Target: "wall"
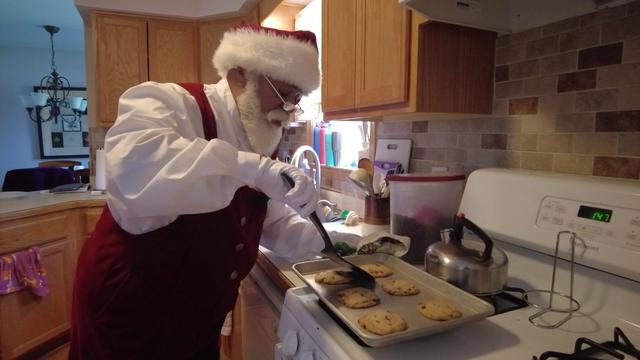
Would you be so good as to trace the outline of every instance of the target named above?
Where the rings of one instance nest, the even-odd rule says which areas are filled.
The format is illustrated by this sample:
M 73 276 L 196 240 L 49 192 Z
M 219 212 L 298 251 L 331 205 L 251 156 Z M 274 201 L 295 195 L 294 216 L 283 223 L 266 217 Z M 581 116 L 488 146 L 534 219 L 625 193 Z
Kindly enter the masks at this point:
M 568 19 L 498 38 L 496 42 L 494 113 L 492 117 L 479 119 L 429 120 L 410 122 L 383 122 L 378 125 L 378 138 L 413 138 L 411 172 L 430 171 L 433 166 L 447 166 L 451 170 L 468 173 L 480 167 L 507 167 L 635 179 L 640 179 L 640 25 L 640 1 Z
M 278 156 L 280 159 L 284 159 L 286 155 L 292 156 L 298 147 L 304 145 L 307 141 L 306 137 L 307 128 L 305 123 L 302 127 L 290 128 L 285 130 L 280 144 L 278 150 Z
M 4 180 L 4 175 L 9 169 L 32 167 L 36 166 L 40 159 L 36 124 L 29 120 L 28 116 L 19 99 L 19 95 L 26 95 L 33 91 L 33 85 L 39 85 L 41 78 L 50 72 L 50 49 L 7 47 L 0 47 L 0 101 L 0 106 L 3 110 L 0 120 L 0 185 Z M 56 50 L 56 62 L 60 74 L 68 78 L 72 86 L 85 86 L 84 52 Z M 86 164 L 86 159 L 73 159 L 81 161 Z
M 267 27 L 275 28 L 283 30 L 293 31 L 295 27 L 295 16 L 299 13 L 303 6 L 295 6 L 289 5 L 281 4 L 272 11 L 269 16 L 262 21 L 261 25 Z

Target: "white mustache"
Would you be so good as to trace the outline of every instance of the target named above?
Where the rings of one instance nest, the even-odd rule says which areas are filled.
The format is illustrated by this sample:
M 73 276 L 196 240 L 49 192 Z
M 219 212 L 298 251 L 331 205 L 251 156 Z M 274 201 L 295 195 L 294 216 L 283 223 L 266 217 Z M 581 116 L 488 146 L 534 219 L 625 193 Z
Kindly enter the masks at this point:
M 283 110 L 281 109 L 270 110 L 266 115 L 266 120 L 270 122 L 280 122 L 282 126 L 287 127 L 288 127 L 289 124 L 291 119 L 291 115 Z

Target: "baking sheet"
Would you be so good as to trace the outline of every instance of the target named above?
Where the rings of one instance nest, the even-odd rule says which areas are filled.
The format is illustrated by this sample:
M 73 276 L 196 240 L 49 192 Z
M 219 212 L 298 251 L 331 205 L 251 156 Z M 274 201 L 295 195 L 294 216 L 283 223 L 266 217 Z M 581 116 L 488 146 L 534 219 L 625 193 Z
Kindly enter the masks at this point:
M 363 309 L 352 309 L 345 306 L 337 300 L 337 293 L 342 290 L 353 286 L 349 284 L 337 285 L 325 285 L 316 283 L 314 277 L 317 272 L 339 268 L 337 264 L 328 259 L 321 259 L 302 262 L 293 265 L 293 270 L 344 323 L 365 343 L 373 347 L 383 346 L 448 330 L 486 317 L 494 313 L 494 309 L 492 305 L 452 285 L 393 256 L 385 254 L 350 255 L 345 258 L 357 265 L 362 265 L 368 263 L 382 263 L 393 270 L 393 275 L 383 278 L 377 278 L 376 294 L 380 299 L 380 305 Z M 360 328 L 357 322 L 358 318 L 367 313 L 382 308 L 395 312 L 401 315 L 407 323 L 407 330 L 383 336 L 376 335 Z M 445 299 L 455 305 L 463 315 L 459 318 L 447 321 L 436 321 L 428 319 L 420 314 L 417 309 L 417 304 L 422 301 L 433 298 Z M 386 293 L 379 285 L 384 281 L 401 278 L 410 281 L 420 290 L 420 294 L 409 296 L 394 296 Z

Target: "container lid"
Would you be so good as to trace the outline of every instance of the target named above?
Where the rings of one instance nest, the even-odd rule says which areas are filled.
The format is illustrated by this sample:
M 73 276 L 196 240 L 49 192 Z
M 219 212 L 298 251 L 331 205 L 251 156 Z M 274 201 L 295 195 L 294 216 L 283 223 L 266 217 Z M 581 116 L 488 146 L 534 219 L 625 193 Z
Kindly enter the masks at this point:
M 402 174 L 398 174 L 392 175 L 388 177 L 389 181 L 410 182 L 435 182 L 454 181 L 465 180 L 465 175 L 460 173 L 444 172 L 434 172 L 432 173 L 420 173 Z

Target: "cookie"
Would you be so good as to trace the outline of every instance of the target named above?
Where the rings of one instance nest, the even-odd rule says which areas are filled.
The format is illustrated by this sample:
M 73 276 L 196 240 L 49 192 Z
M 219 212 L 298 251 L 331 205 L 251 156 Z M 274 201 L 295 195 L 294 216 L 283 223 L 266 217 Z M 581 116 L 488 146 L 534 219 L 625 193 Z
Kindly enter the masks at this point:
M 373 291 L 364 288 L 358 287 L 354 287 L 356 288 L 351 288 L 340 291 L 337 295 L 338 301 L 350 308 L 358 309 L 371 307 L 379 304 L 380 300 Z
M 359 267 L 366 271 L 374 277 L 374 278 L 385 277 L 389 276 L 393 274 L 393 271 L 388 267 L 382 264 L 376 263 L 372 263 L 368 264 L 364 264 L 360 266 Z
M 392 295 L 401 296 L 405 296 L 418 294 L 420 292 L 415 285 L 403 279 L 395 279 L 391 280 L 384 281 L 381 285 L 382 289 L 386 292 Z
M 351 282 L 351 277 L 346 273 L 342 271 L 332 270 L 320 272 L 315 275 L 315 281 L 320 284 L 332 285 L 345 284 Z
M 386 335 L 397 332 L 407 330 L 407 325 L 404 319 L 399 314 L 383 309 L 378 310 L 374 310 L 364 315 L 358 319 L 359 326 L 365 330 L 378 335 Z
M 419 303 L 417 307 L 418 311 L 424 316 L 430 319 L 438 321 L 445 321 L 454 319 L 462 316 L 461 312 L 452 304 L 445 300 L 439 299 L 431 299 Z

